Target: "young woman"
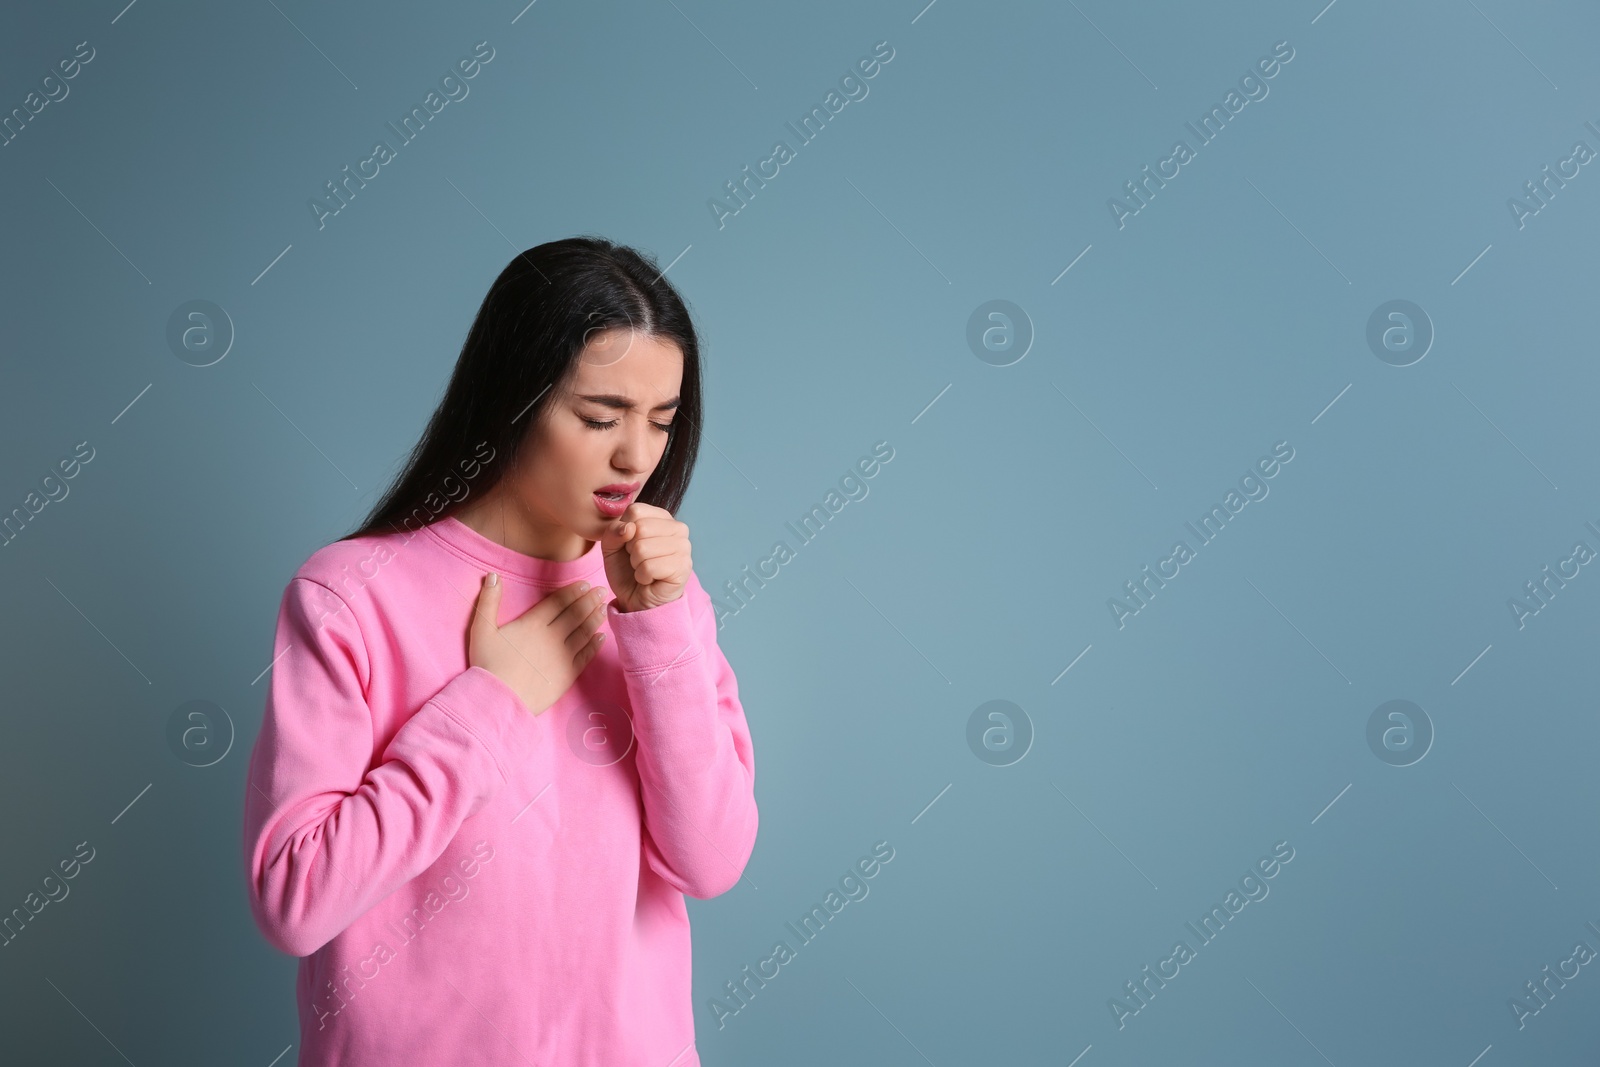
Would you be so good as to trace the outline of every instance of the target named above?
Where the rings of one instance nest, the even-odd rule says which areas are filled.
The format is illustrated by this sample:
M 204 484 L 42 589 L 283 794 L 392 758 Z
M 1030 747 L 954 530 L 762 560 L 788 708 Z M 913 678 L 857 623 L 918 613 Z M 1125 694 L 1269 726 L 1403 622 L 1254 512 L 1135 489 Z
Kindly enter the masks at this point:
M 300 1065 L 478 1064 L 696 1066 L 686 893 L 702 900 L 725 892 L 741 877 L 757 832 L 752 744 L 733 672 L 718 647 L 712 603 L 692 570 L 687 526 L 675 519 L 697 452 L 702 400 L 697 336 L 682 299 L 645 255 L 603 240 L 573 237 L 521 252 L 494 281 L 472 324 L 446 392 L 405 468 L 360 530 L 313 553 L 288 584 L 281 602 L 265 716 L 251 755 L 246 789 L 244 855 L 252 916 L 270 944 L 299 958 Z

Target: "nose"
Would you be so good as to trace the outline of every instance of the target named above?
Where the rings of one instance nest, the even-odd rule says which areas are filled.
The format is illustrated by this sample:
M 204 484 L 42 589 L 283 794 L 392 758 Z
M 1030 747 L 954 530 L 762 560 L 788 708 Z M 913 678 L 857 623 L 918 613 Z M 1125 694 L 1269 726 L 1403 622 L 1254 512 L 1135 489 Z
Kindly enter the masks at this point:
M 660 434 L 649 425 L 649 419 L 641 415 L 631 415 L 624 418 L 613 457 L 613 465 L 616 469 L 627 472 L 630 477 L 650 470 L 655 460 L 655 446 L 649 435 L 653 433 Z

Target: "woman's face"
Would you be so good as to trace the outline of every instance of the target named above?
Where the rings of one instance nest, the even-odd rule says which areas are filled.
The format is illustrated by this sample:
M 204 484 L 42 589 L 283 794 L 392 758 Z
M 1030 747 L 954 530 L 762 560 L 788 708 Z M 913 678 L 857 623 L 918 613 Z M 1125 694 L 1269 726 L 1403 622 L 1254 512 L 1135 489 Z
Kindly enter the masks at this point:
M 678 404 L 683 368 L 682 353 L 675 343 L 627 328 L 613 328 L 591 333 L 569 379 L 524 442 L 523 460 L 504 485 L 531 521 L 540 526 L 554 527 L 594 542 L 636 497 L 662 457 Z M 603 490 L 623 494 L 610 499 L 601 495 Z

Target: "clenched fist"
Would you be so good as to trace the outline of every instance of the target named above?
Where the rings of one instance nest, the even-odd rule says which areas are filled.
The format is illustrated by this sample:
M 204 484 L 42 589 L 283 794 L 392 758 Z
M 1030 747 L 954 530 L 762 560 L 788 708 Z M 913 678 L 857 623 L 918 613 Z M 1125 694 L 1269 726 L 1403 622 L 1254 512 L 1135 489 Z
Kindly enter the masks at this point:
M 665 509 L 635 501 L 601 538 L 607 579 L 620 611 L 627 612 L 643 610 L 670 602 L 681 596 L 692 569 L 691 550 L 687 524 L 677 520 Z

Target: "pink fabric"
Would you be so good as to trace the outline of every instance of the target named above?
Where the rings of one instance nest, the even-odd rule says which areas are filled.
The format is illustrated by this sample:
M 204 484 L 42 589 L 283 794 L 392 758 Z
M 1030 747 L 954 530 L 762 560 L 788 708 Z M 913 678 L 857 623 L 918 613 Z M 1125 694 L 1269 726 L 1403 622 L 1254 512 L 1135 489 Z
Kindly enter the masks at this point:
M 419 531 L 339 541 L 314 553 L 290 581 L 282 598 L 264 718 L 252 752 L 246 789 L 243 854 L 253 918 L 269 943 L 299 960 L 300 1067 L 332 1065 L 533 1065 L 537 1067 L 698 1067 L 692 1012 L 690 930 L 683 894 L 705 899 L 725 892 L 739 880 L 758 833 L 752 744 L 733 673 L 718 645 L 710 599 L 695 576 L 672 603 L 628 614 L 608 605 L 601 650 L 559 702 L 535 717 L 495 674 L 467 664 L 467 623 L 484 573 L 495 569 L 504 584 L 499 624 L 515 618 L 555 587 L 580 579 L 606 586 L 600 546 L 571 562 L 522 556 L 448 517 Z

